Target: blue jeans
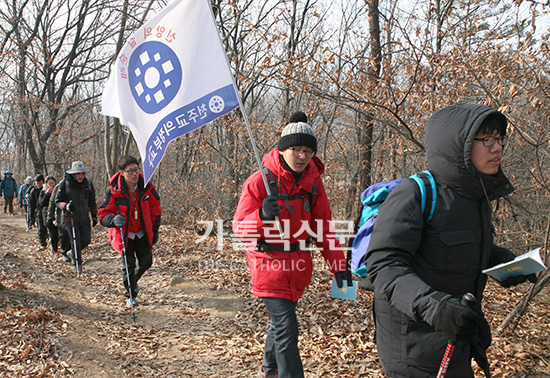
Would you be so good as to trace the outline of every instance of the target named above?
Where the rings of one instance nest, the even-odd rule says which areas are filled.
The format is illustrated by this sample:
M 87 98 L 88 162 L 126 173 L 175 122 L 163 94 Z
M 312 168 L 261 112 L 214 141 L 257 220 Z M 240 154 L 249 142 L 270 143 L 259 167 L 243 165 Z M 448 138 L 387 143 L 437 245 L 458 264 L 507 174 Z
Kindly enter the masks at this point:
M 271 319 L 266 341 L 262 368 L 266 374 L 277 369 L 277 378 L 304 378 L 303 368 L 298 347 L 298 324 L 295 310 L 297 302 L 279 298 L 262 298 Z

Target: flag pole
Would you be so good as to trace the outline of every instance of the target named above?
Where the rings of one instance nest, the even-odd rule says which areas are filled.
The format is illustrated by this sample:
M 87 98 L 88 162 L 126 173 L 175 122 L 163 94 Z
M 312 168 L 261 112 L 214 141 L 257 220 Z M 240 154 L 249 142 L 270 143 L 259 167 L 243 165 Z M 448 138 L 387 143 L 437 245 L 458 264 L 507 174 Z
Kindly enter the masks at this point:
M 236 84 L 234 75 L 232 74 L 231 76 L 233 84 L 238 101 L 241 112 L 249 135 L 249 137 L 255 156 L 266 190 L 268 196 L 272 195 L 267 179 L 266 174 L 262 168 L 261 160 L 248 118 L 244 107 L 242 101 L 240 92 Z M 231 67 L 225 51 L 225 48 L 217 26 L 211 5 L 209 0 L 203 0 L 207 1 L 210 8 L 213 21 L 216 27 L 217 34 L 220 41 L 220 45 L 224 48 L 224 55 L 229 69 L 231 72 Z M 284 238 L 284 234 L 278 215 L 275 218 L 276 225 L 282 240 Z

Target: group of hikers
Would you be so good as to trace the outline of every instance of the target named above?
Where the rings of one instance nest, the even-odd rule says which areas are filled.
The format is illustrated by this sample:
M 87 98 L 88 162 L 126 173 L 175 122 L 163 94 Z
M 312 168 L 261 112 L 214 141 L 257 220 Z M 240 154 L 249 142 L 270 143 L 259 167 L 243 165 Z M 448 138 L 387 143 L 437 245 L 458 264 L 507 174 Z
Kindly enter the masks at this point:
M 367 248 L 365 262 L 374 293 L 375 338 L 382 367 L 387 375 L 398 378 L 451 377 L 473 377 L 472 358 L 490 376 L 486 350 L 491 342 L 490 327 L 481 308 L 487 277 L 481 270 L 515 259 L 514 252 L 494 244 L 493 209 L 491 201 L 507 196 L 514 190 L 501 167 L 504 146 L 507 142 L 507 119 L 501 112 L 484 105 L 465 103 L 446 107 L 434 113 L 427 122 L 425 133 L 427 168 L 435 180 L 437 204 L 429 221 L 424 220 L 421 202 L 421 188 L 412 180 L 403 180 L 389 195 L 382 205 Z M 311 281 L 313 265 L 309 244 L 313 240 L 334 275 L 339 289 L 352 285 L 347 259 L 333 229 L 331 209 L 321 176 L 326 168 L 317 156 L 318 141 L 305 113 L 296 111 L 282 131 L 276 147 L 264 156 L 261 168 L 245 181 L 233 221 L 234 234 L 248 243 L 247 256 L 253 294 L 260 297 L 270 318 L 262 362 L 257 377 L 301 378 L 305 375 L 298 345 L 299 331 L 296 309 L 299 300 Z M 90 229 L 99 221 L 108 229 L 112 246 L 127 259 L 123 280 L 128 304 L 133 306 L 139 290 L 138 281 L 152 263 L 152 247 L 158 240 L 161 211 L 158 193 L 150 183 L 145 183 L 136 158 L 124 156 L 98 209 L 95 203 L 95 191 L 82 162 L 75 162 L 59 184 L 51 177 L 36 176 L 29 200 L 30 209 L 47 209 L 45 217 L 38 216 L 39 238 L 42 246 L 49 231 L 53 254 L 56 230 L 61 241 L 62 252 L 81 270 L 80 251 L 90 243 Z M 500 283 L 504 288 L 537 279 L 535 274 L 519 275 Z M 441 376 L 441 363 L 448 345 L 454 345 L 453 357 Z M 468 294 L 474 299 L 466 303 L 462 298 Z
M 397 378 L 473 377 L 472 358 L 490 376 L 486 350 L 491 342 L 490 327 L 481 308 L 487 277 L 482 270 L 516 258 L 513 252 L 494 243 L 493 210 L 491 202 L 510 194 L 515 189 L 504 174 L 501 165 L 504 147 L 507 142 L 507 119 L 502 113 L 485 105 L 463 103 L 439 109 L 428 120 L 425 131 L 425 146 L 428 169 L 435 182 L 437 202 L 429 221 L 424 221 L 420 187 L 413 179 L 402 180 L 381 205 L 365 254 L 366 268 L 374 293 L 375 338 L 382 367 L 386 375 Z M 296 307 L 312 276 L 312 258 L 308 246 L 312 236 L 340 288 L 351 285 L 346 258 L 331 226 L 331 210 L 321 177 L 325 167 L 317 156 L 317 138 L 303 111 L 292 114 L 289 124 L 284 127 L 276 148 L 263 157 L 262 168 L 245 181 L 234 218 L 233 232 L 248 242 L 247 256 L 253 293 L 261 298 L 270 317 L 263 358 L 257 377 L 302 378 L 304 374 L 298 345 L 299 335 Z M 508 288 L 526 281 L 536 282 L 537 275 L 516 275 L 499 283 Z M 451 361 L 444 358 L 449 345 L 453 345 Z
M 100 221 L 102 225 L 109 228 L 109 236 L 112 246 L 123 258 L 123 283 L 128 306 L 136 306 L 139 289 L 138 280 L 152 265 L 152 247 L 158 240 L 161 215 L 160 197 L 152 184 L 145 185 L 136 157 L 126 155 L 121 158 L 118 165 L 119 171 L 111 178 L 109 186 L 99 207 L 96 202 L 96 193 L 93 183 L 85 174 L 89 171 L 82 161 L 75 161 L 59 183 L 54 177 L 38 174 L 33 178 L 28 176 L 19 190 L 19 205 L 25 208 L 28 231 L 36 226 L 40 247 L 45 249 L 49 240 L 52 254 L 73 265 L 78 276 L 82 273 L 82 251 L 91 243 L 92 229 Z M 4 182 L 14 174 L 8 169 L 2 182 L 4 196 L 8 198 L 11 192 L 4 188 L 9 188 Z M 7 204 L 11 215 L 14 210 Z M 15 179 L 12 187 L 16 188 Z

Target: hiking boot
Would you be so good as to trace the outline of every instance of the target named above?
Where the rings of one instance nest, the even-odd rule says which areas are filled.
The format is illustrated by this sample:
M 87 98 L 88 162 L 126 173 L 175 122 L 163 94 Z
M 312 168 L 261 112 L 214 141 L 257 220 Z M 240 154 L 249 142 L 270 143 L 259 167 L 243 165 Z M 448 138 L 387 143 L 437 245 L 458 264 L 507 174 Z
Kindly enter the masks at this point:
M 277 372 L 276 370 L 265 373 L 263 370 L 263 367 L 260 367 L 260 369 L 258 373 L 258 378 L 277 378 Z
M 67 252 L 63 252 L 62 254 L 63 258 L 63 261 L 69 263 L 71 263 L 71 258 L 68 256 Z
M 126 306 L 128 307 L 137 306 L 138 304 L 135 298 L 128 298 L 126 302 Z

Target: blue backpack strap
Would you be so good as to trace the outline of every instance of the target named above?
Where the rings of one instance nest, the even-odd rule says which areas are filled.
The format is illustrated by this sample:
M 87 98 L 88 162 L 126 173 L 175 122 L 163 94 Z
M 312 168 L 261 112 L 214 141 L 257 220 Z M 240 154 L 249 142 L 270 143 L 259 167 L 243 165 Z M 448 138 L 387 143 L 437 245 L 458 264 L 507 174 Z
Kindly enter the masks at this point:
M 426 223 L 432 219 L 435 209 L 437 198 L 437 190 L 435 181 L 432 174 L 429 170 L 425 170 L 409 177 L 415 180 L 419 187 L 421 192 L 421 207 Z

